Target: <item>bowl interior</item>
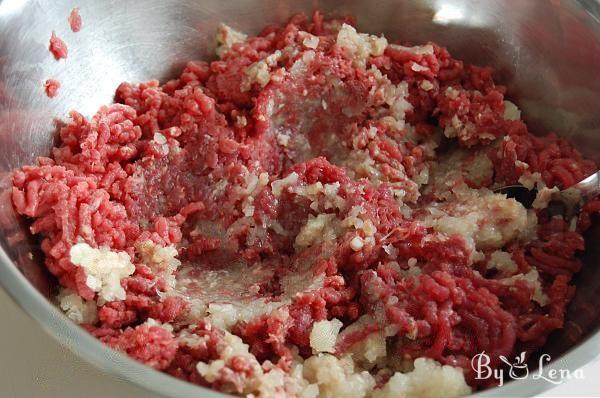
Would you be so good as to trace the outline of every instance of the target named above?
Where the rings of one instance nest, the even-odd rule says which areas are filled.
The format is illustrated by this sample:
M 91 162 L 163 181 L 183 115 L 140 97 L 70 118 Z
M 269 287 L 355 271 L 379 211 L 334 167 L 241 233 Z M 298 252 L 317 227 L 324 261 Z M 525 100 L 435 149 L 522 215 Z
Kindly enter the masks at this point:
M 221 21 L 248 33 L 256 32 L 269 23 L 282 23 L 292 14 L 320 9 L 327 15 L 355 15 L 361 30 L 416 44 L 432 41 L 445 45 L 455 57 L 477 64 L 495 66 L 500 81 L 509 87 L 509 97 L 523 109 L 525 118 L 535 133 L 553 131 L 570 139 L 584 155 L 600 162 L 600 26 L 581 4 L 595 2 L 557 1 L 486 0 L 485 4 L 476 0 L 352 0 L 343 2 L 319 0 L 245 0 L 231 1 L 209 0 L 110 0 L 104 1 L 84 0 L 55 2 L 50 0 L 1 0 L 0 5 L 0 247 L 10 261 L 0 261 L 0 268 L 18 268 L 28 281 L 8 289 L 20 303 L 35 290 L 49 298 L 53 282 L 42 266 L 43 259 L 25 221 L 15 216 L 10 200 L 10 174 L 12 169 L 34 162 L 38 155 L 47 155 L 54 142 L 57 119 L 65 119 L 72 108 L 90 117 L 101 104 L 111 103 L 116 86 L 123 81 L 137 82 L 172 77 L 189 59 L 213 59 L 215 27 Z M 586 265 L 577 278 L 577 294 L 568 310 L 566 327 L 552 336 L 547 348 L 553 357 L 563 354 L 598 330 L 600 324 L 599 307 L 593 304 L 600 300 L 600 228 L 592 228 L 587 235 L 587 250 L 582 256 Z M 48 52 L 48 40 L 53 30 L 69 44 L 69 58 L 56 62 Z M 83 28 L 78 34 L 71 33 L 66 19 L 74 6 L 81 9 Z M 43 94 L 43 82 L 49 78 L 58 79 L 62 85 L 60 96 L 50 100 Z

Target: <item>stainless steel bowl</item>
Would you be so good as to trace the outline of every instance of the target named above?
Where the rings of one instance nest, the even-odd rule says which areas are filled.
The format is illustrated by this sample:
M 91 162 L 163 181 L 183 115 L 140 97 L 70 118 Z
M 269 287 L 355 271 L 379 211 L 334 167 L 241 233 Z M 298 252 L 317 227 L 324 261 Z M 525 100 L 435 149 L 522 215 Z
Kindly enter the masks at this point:
M 599 5 L 596 1 L 514 0 L 372 0 L 368 1 L 284 0 L 67 0 L 0 0 L 0 282 L 22 308 L 59 341 L 90 362 L 153 393 L 167 397 L 216 397 L 220 394 L 185 383 L 141 365 L 103 345 L 67 319 L 48 301 L 53 285 L 42 265 L 42 257 L 24 222 L 15 215 L 10 200 L 10 171 L 19 166 L 34 162 L 37 156 L 48 154 L 53 143 L 56 118 L 65 118 L 69 110 L 74 108 L 89 116 L 101 105 L 112 101 L 115 87 L 122 81 L 142 81 L 155 78 L 165 79 L 179 71 L 186 60 L 211 57 L 214 49 L 213 34 L 218 23 L 223 21 L 243 31 L 254 32 L 269 23 L 285 21 L 291 14 L 319 9 L 330 15 L 351 14 L 357 16 L 360 29 L 418 43 L 430 40 L 446 45 L 454 56 L 475 63 L 496 66 L 499 78 L 509 86 L 509 95 L 520 105 L 530 126 L 537 132 L 554 131 L 569 138 L 581 152 L 597 161 L 600 157 L 600 38 Z M 588 235 L 584 269 L 577 278 L 578 292 L 569 309 L 566 327 L 553 335 L 544 351 L 556 358 L 549 368 L 574 370 L 600 357 L 600 312 L 597 304 L 600 300 L 600 228 L 595 228 Z M 532 396 L 551 387 L 546 381 L 529 379 L 477 394 L 481 396 Z M 52 29 L 69 44 L 69 59 L 57 62 L 48 53 L 48 40 Z M 80 7 L 84 28 L 77 34 L 70 32 L 67 21 L 70 9 Z M 62 81 L 59 97 L 48 99 L 43 92 L 43 83 L 49 77 Z

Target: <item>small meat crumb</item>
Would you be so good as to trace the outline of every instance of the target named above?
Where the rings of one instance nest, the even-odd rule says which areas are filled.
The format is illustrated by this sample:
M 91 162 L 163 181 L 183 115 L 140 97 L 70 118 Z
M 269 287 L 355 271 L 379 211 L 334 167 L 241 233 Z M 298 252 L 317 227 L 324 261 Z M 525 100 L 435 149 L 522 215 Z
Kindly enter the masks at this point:
M 45 92 L 48 97 L 51 98 L 55 97 L 58 93 L 58 91 L 61 86 L 60 82 L 57 80 L 53 79 L 49 79 L 45 81 L 44 86 Z
M 75 33 L 80 31 L 82 23 L 81 17 L 79 13 L 79 7 L 78 9 L 77 7 L 72 9 L 68 19 L 70 26 L 71 30 Z
M 66 43 L 60 38 L 56 35 L 53 30 L 49 43 L 49 50 L 54 56 L 56 60 L 66 59 L 68 55 L 68 49 Z

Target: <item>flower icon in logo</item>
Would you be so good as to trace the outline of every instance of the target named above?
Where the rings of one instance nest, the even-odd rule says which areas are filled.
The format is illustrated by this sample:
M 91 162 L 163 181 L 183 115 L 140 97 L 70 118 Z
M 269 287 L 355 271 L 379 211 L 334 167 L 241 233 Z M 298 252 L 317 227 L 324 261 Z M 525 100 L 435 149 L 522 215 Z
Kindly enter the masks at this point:
M 527 378 L 529 373 L 527 364 L 526 363 L 526 353 L 521 351 L 521 354 L 515 357 L 515 361 L 512 363 L 503 355 L 499 356 L 500 360 L 508 366 L 509 370 L 509 375 L 511 379 L 522 379 Z

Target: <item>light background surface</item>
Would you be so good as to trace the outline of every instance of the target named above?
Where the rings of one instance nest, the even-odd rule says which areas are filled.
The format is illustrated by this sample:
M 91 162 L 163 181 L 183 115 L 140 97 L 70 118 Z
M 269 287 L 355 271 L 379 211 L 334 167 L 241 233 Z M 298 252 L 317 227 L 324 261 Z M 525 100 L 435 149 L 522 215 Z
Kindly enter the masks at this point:
M 60 345 L 49 336 L 12 301 L 2 289 L 0 291 L 0 398 L 108 398 L 158 398 L 133 385 L 102 372 L 82 360 Z M 568 397 L 573 396 L 600 397 L 600 362 L 583 368 L 585 380 L 573 380 L 559 386 L 543 396 L 547 397 Z

